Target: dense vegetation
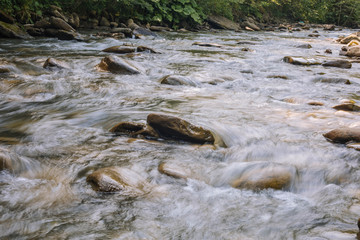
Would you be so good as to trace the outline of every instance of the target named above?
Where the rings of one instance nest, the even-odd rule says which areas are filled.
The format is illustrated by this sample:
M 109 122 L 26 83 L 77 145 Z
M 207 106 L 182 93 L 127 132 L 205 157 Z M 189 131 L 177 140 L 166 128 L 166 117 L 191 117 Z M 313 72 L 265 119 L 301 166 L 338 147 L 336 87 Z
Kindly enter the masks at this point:
M 45 14 L 50 4 L 57 5 L 70 12 L 76 12 L 82 15 L 87 15 L 91 13 L 95 16 L 99 16 L 106 14 L 123 21 L 129 18 L 132 18 L 143 23 L 151 23 L 166 24 L 172 26 L 179 26 L 200 23 L 209 15 L 215 14 L 224 16 L 236 21 L 240 21 L 247 16 L 254 16 L 257 20 L 265 22 L 271 22 L 280 20 L 284 20 L 292 22 L 299 21 L 308 21 L 312 23 L 330 23 L 347 26 L 358 26 L 360 23 L 360 0 L 220 0 L 115 0 L 0 0 L 0 8 L 16 17 L 20 22 L 25 23 L 34 21 Z

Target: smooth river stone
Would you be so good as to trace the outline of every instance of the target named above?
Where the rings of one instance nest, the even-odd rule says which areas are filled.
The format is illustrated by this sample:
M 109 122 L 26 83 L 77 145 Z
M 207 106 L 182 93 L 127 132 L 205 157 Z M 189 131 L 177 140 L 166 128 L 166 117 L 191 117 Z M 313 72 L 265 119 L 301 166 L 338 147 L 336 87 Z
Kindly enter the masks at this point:
M 345 103 L 343 104 L 337 105 L 333 107 L 333 108 L 337 110 L 348 111 L 353 111 L 358 112 L 360 111 L 360 107 L 352 103 Z
M 160 79 L 160 83 L 162 84 L 173 85 L 178 85 L 193 86 L 197 86 L 197 83 L 191 79 L 187 77 L 176 75 L 169 75 Z
M 129 75 L 136 74 L 140 74 L 141 72 L 139 68 L 133 63 L 132 62 L 116 56 L 107 56 L 102 59 L 101 63 L 96 66 L 101 70 L 106 71 L 117 74 L 131 74 Z
M 101 51 L 105 52 L 116 53 L 120 54 L 133 53 L 136 51 L 136 47 L 122 46 L 115 46 L 107 48 Z
M 332 61 L 327 61 L 322 64 L 322 66 L 329 67 L 333 67 L 344 68 L 348 69 L 352 67 L 352 66 L 351 62 L 350 62 L 346 60 L 334 60 Z
M 52 58 L 48 58 L 43 65 L 43 68 L 50 69 L 56 68 L 61 69 L 66 69 L 70 68 L 68 64 L 62 61 Z
M 253 163 L 244 164 L 242 170 L 238 176 L 230 182 L 230 185 L 235 188 L 242 188 L 254 190 L 261 190 L 270 188 L 277 190 L 285 190 L 289 189 L 292 183 L 296 176 L 296 168 L 294 167 L 281 164 L 264 162 L 257 162 Z
M 196 42 L 191 45 L 195 45 L 205 47 L 213 47 L 220 48 L 224 46 L 222 45 L 221 45 L 214 43 L 197 42 Z
M 356 142 L 360 142 L 360 129 L 358 128 L 338 128 L 340 129 L 335 129 L 323 135 L 326 139 L 335 143 L 346 143 L 351 141 Z
M 285 56 L 283 59 L 284 62 L 290 63 L 296 65 L 306 65 L 304 66 L 313 65 L 319 65 L 322 63 L 317 60 L 318 59 L 302 57 L 297 57 Z
M 86 181 L 91 184 L 91 185 L 95 191 L 106 192 L 120 192 L 125 195 L 132 196 L 138 196 L 148 192 L 150 186 L 146 179 L 141 176 L 137 173 L 129 169 L 115 166 L 109 167 L 100 169 L 95 171 L 87 177 Z
M 173 140 L 179 140 L 196 143 L 202 144 L 207 143 L 214 143 L 215 139 L 211 132 L 201 127 L 196 126 L 182 119 L 175 117 L 167 115 L 155 114 L 149 114 L 147 118 L 147 123 L 162 137 Z

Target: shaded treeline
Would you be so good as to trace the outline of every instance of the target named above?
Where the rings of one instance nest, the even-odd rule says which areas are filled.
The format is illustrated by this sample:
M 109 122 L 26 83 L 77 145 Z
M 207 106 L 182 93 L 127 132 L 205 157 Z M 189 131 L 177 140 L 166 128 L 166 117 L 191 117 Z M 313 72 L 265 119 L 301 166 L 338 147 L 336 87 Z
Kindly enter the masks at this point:
M 329 23 L 352 27 L 356 27 L 360 22 L 360 0 L 221 0 L 119 0 L 24 0 L 0 0 L 0 9 L 12 15 L 21 23 L 33 23 L 45 14 L 50 5 L 57 5 L 70 12 L 76 12 L 81 15 L 85 15 L 101 16 L 104 14 L 110 15 L 111 18 L 123 21 L 132 18 L 141 23 L 161 24 L 165 24 L 172 27 L 177 27 L 185 25 L 189 25 L 201 24 L 206 17 L 213 14 L 224 16 L 235 21 L 240 21 L 248 16 L 252 16 L 263 22 L 273 23 L 280 20 L 293 22 L 298 21 L 308 21 L 311 23 Z

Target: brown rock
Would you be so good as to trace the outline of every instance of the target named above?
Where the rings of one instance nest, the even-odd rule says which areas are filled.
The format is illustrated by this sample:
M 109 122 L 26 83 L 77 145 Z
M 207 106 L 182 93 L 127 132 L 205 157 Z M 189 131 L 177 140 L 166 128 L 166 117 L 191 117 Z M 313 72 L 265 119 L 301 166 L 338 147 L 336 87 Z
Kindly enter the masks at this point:
M 296 168 L 291 166 L 287 166 L 282 164 L 265 162 L 255 162 L 251 163 L 243 163 L 238 165 L 239 169 L 235 169 L 238 173 L 235 179 L 230 181 L 230 185 L 235 188 L 242 188 L 254 190 L 261 190 L 270 188 L 278 190 L 286 190 L 290 188 L 292 183 L 296 177 Z
M 332 50 L 331 49 L 327 49 L 326 48 L 325 53 L 330 54 L 332 54 Z
M 177 140 L 181 140 L 191 142 L 202 144 L 207 143 L 214 143 L 214 137 L 210 131 L 202 128 L 203 127 L 197 127 L 186 121 L 176 117 L 166 115 L 154 114 L 149 114 L 147 118 L 147 123 L 162 137 L 169 139 Z
M 352 141 L 356 142 L 360 142 L 360 129 L 352 128 L 340 128 L 331 131 L 323 135 L 327 140 L 337 143 L 346 143 Z
M 80 20 L 79 16 L 75 13 L 73 13 L 69 16 L 69 20 L 68 22 L 72 27 L 76 29 L 79 28 L 80 24 Z
M 34 27 L 37 28 L 44 28 L 42 29 L 50 28 L 51 26 L 51 24 L 48 18 L 45 18 L 40 20 L 36 22 L 35 21 Z
M 351 84 L 350 80 L 344 78 L 340 78 L 324 77 L 318 77 L 312 80 L 315 82 L 328 83 L 338 83 Z
M 345 56 L 352 57 L 360 57 L 360 45 L 358 45 L 356 46 L 350 47 L 348 48 L 346 54 L 345 52 Z
M 167 27 L 159 26 L 150 26 L 150 30 L 152 31 L 156 31 L 160 32 L 165 31 L 172 31 L 172 29 Z
M 119 24 L 116 22 L 110 22 L 110 27 L 113 28 L 117 28 Z
M 75 29 L 71 27 L 68 23 L 66 23 L 63 19 L 55 17 L 51 17 L 50 20 L 51 25 L 53 28 L 67 31 L 71 31 L 75 32 Z
M 360 107 L 352 103 L 346 103 L 342 104 L 332 107 L 337 110 L 348 111 L 354 111 L 358 112 L 360 111 Z
M 331 24 L 327 25 L 325 25 L 324 28 L 325 31 L 334 31 L 335 29 L 335 25 Z
M 130 28 L 114 28 L 109 32 L 114 33 L 123 33 L 127 35 L 131 34 L 129 35 L 131 35 L 132 31 Z
M 350 62 L 346 60 L 333 60 L 331 61 L 327 61 L 322 64 L 322 66 L 333 67 L 343 68 L 347 68 L 348 69 L 352 67 L 352 66 L 351 62 Z
M 135 64 L 131 62 L 121 58 L 114 56 L 108 56 L 104 58 L 103 58 L 100 64 L 96 66 L 101 70 L 106 71 L 107 71 L 118 74 L 140 74 L 141 72 L 138 68 L 138 67 L 134 65 Z
M 51 69 L 55 68 L 62 69 L 66 69 L 70 68 L 68 64 L 59 60 L 57 60 L 53 58 L 48 58 L 45 62 L 43 66 L 43 68 Z
M 346 147 L 354 149 L 358 151 L 360 151 L 360 143 L 349 143 L 351 144 L 347 144 Z
M 212 15 L 213 16 L 209 16 L 208 19 L 207 19 L 210 24 L 216 28 L 231 30 L 237 31 L 241 29 L 240 28 L 239 24 L 236 23 L 224 17 L 220 16 L 216 16 Z
M 138 196 L 146 193 L 150 190 L 149 187 L 150 186 L 146 179 L 141 176 L 137 173 L 129 169 L 114 166 L 100 169 L 95 171 L 87 177 L 86 181 L 91 184 L 91 185 L 95 191 L 106 192 L 120 192 L 125 195 L 130 196 Z
M 154 53 L 158 54 L 160 53 L 151 48 L 144 46 L 138 46 L 137 48 L 137 52 L 143 52 Z
M 343 44 L 347 44 L 354 40 L 356 40 L 360 42 L 360 37 L 356 34 L 352 34 L 348 36 L 347 37 L 340 39 L 340 43 Z
M 135 47 L 121 46 L 115 46 L 107 48 L 101 51 L 105 52 L 116 53 L 121 54 L 132 53 L 136 51 L 136 48 Z
M 242 25 L 246 30 L 246 26 L 247 27 L 254 31 L 260 31 L 261 29 L 254 23 L 249 21 L 245 21 Z
M 325 105 L 321 102 L 315 101 L 311 101 L 307 103 L 308 105 L 315 106 L 321 106 Z
M 222 45 L 221 45 L 214 43 L 197 42 L 196 42 L 195 42 L 191 45 L 195 45 L 205 47 L 215 47 L 220 48 L 224 46 Z
M 45 32 L 46 31 L 42 28 L 28 27 L 27 26 L 26 30 L 29 35 L 34 36 L 44 36 Z
M 99 23 L 99 27 L 100 26 L 110 27 L 110 22 L 108 21 L 109 20 L 104 17 L 102 17 Z
M 189 168 L 185 168 L 173 163 L 169 162 L 162 162 L 158 167 L 158 171 L 163 174 L 176 178 L 185 179 L 190 178 L 192 177 L 192 173 L 190 169 Z
M 9 151 L 5 150 L 7 149 L 0 148 L 0 171 L 5 170 L 12 170 L 13 166 L 12 165 L 12 161 L 10 157 Z
M 313 47 L 309 44 L 303 44 L 296 47 L 298 48 L 302 48 L 309 49 Z
M 321 35 L 317 34 L 309 34 L 308 37 L 319 37 Z
M 110 129 L 109 131 L 113 133 L 117 133 L 133 134 L 141 130 L 145 129 L 146 125 L 145 124 L 128 122 L 120 122 Z
M 72 40 L 81 41 L 85 41 L 85 40 L 79 33 L 75 32 L 62 30 L 58 30 L 56 33 L 56 37 L 60 40 Z

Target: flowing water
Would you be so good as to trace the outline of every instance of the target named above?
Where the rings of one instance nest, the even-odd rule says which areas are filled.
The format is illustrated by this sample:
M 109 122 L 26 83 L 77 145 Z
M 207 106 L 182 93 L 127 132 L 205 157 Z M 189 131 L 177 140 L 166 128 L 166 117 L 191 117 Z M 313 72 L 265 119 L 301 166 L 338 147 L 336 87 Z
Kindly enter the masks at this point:
M 54 39 L 16 40 L 0 40 L 0 62 L 12 70 L 0 76 L 0 148 L 12 157 L 15 170 L 0 172 L 0 239 L 310 239 L 355 239 L 358 230 L 356 224 L 360 211 L 360 152 L 326 141 L 322 134 L 340 126 L 360 127 L 360 114 L 333 110 L 333 106 L 345 99 L 360 100 L 360 63 L 354 63 L 351 69 L 327 68 L 321 66 L 295 66 L 282 61 L 283 56 L 298 56 L 315 57 L 321 60 L 338 59 L 341 46 L 333 41 L 340 35 L 348 35 L 352 31 L 320 32 L 320 38 L 307 37 L 312 30 L 297 32 L 265 32 L 163 33 L 154 39 L 94 39 L 88 42 L 59 41 Z M 204 126 L 216 134 L 217 142 L 214 147 L 180 143 L 133 139 L 125 136 L 113 137 L 108 130 L 119 121 L 145 122 L 149 113 L 163 113 L 183 118 L 194 124 Z M 295 168 L 297 176 L 290 189 L 284 191 L 268 189 L 260 191 L 233 188 L 226 182 L 240 164 L 252 162 L 267 162 L 284 164 Z M 86 181 L 86 176 L 97 169 L 110 166 L 119 166 L 133 170 L 147 179 L 155 189 L 142 197 L 128 197 L 120 193 L 107 194 L 95 192 Z M 106 54 L 100 50 L 125 43 L 151 47 L 162 54 L 141 53 L 126 57 L 141 65 L 144 71 L 141 75 L 119 75 L 96 71 L 95 67 Z M 194 178 L 186 180 L 173 178 L 159 173 L 158 166 L 163 161 L 182 164 L 185 169 L 193 169 Z M 159 78 L 171 74 L 184 75 L 198 82 L 197 87 L 160 85 Z M 49 56 L 69 63 L 70 69 L 50 71 L 41 67 Z M 352 85 L 315 81 L 319 77 L 349 78 Z M 223 44 L 223 48 L 211 48 L 192 45 L 196 41 Z M 309 42 L 313 46 L 310 50 L 296 47 Z M 323 106 L 308 105 L 309 100 L 323 102 Z M 324 54 L 325 49 L 332 49 L 333 55 Z M 239 41 L 254 42 L 238 46 Z M 252 51 L 241 51 L 246 46 Z

